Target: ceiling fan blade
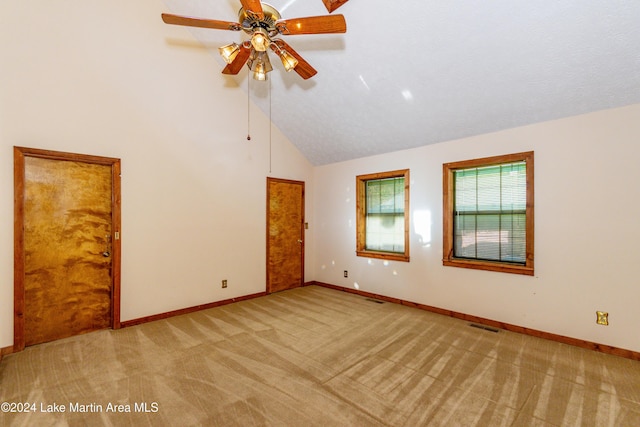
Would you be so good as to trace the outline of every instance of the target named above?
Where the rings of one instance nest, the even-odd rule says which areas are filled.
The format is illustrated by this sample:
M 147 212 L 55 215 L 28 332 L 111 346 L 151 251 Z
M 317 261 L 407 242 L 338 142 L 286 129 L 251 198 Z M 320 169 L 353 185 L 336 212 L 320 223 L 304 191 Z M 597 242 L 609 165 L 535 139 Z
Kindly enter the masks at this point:
M 325 16 L 319 16 L 281 20 L 277 21 L 275 26 L 281 34 L 286 35 L 315 34 L 338 33 L 345 33 L 347 29 L 345 19 L 343 15 L 327 15 Z
M 240 0 L 243 8 L 248 15 L 254 15 L 258 19 L 263 19 L 264 17 L 263 9 L 260 0 Z
M 222 73 L 225 74 L 235 75 L 239 73 L 239 72 L 245 64 L 250 56 L 251 52 L 251 49 L 241 44 L 240 50 L 234 60 L 223 69 Z
M 335 10 L 347 2 L 349 0 L 323 0 L 323 2 L 329 13 L 333 12 Z
M 197 18 L 163 13 L 162 16 L 163 21 L 168 24 L 196 27 L 215 29 L 238 31 L 242 28 L 238 23 L 225 21 Z
M 309 63 L 305 60 L 289 45 L 283 40 L 278 39 L 272 41 L 271 49 L 278 54 L 278 48 L 286 50 L 290 54 L 298 60 L 298 64 L 293 70 L 301 77 L 306 80 L 318 73 Z M 278 44 L 277 48 L 274 44 Z

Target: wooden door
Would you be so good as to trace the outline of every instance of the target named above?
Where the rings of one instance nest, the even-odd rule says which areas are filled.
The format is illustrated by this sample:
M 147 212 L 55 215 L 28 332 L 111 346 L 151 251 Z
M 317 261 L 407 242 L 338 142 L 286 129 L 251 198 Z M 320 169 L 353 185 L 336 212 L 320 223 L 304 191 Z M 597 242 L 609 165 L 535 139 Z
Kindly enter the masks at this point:
M 271 178 L 267 178 L 267 292 L 270 293 L 302 286 L 304 277 L 304 182 Z
M 25 346 L 51 341 L 96 330 L 119 326 L 119 290 L 113 287 L 119 280 L 119 160 L 25 149 L 16 149 L 16 255 L 16 337 L 14 345 L 19 350 Z

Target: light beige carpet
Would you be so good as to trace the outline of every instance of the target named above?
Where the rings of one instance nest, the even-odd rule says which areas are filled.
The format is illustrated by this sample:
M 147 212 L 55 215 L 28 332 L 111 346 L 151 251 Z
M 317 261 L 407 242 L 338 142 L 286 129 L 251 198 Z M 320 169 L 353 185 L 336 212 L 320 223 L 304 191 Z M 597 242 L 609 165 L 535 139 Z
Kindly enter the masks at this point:
M 176 426 L 558 426 L 640 426 L 640 362 L 624 359 L 505 331 L 496 333 L 472 327 L 466 322 L 391 303 L 380 304 L 357 295 L 311 286 L 117 331 L 107 330 L 36 346 L 5 357 L 0 364 L 0 402 L 9 402 L 13 410 L 26 403 L 36 411 L 22 414 L 0 412 L 0 426 L 83 426 L 87 425 Z M 41 411 L 65 407 L 65 413 L 45 413 Z

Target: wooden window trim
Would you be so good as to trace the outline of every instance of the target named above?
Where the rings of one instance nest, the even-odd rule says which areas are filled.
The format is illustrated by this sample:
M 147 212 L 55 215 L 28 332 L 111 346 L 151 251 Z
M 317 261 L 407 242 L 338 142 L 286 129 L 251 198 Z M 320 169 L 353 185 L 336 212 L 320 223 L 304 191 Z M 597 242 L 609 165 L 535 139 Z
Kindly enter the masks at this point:
M 409 262 L 410 260 L 409 236 L 410 228 L 410 205 L 409 201 L 410 189 L 410 178 L 409 169 L 402 169 L 393 171 L 356 176 L 356 209 L 357 213 L 356 224 L 356 237 L 357 243 L 356 252 L 357 256 L 387 260 Z M 367 181 L 380 179 L 397 178 L 404 177 L 404 253 L 400 253 L 368 250 L 366 248 L 366 195 L 365 186 Z
M 443 265 L 456 267 L 528 275 L 534 275 L 534 151 L 526 152 L 468 160 L 443 164 Z M 525 265 L 515 265 L 507 263 L 478 260 L 459 259 L 453 256 L 454 238 L 453 212 L 454 206 L 454 187 L 453 171 L 461 169 L 510 163 L 520 161 L 526 162 L 526 247 Z

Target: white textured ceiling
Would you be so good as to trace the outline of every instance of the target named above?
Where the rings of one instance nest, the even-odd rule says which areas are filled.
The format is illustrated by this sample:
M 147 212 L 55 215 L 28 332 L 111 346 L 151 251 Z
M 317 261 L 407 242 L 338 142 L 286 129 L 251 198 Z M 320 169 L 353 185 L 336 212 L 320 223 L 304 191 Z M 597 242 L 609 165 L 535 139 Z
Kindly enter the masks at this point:
M 277 58 L 272 55 L 273 70 L 269 75 L 272 98 L 268 99 L 268 83 L 250 80 L 251 97 L 268 115 L 270 104 L 272 121 L 315 166 L 430 144 L 573 115 L 640 102 L 640 0 L 450 0 L 351 0 L 332 14 L 343 14 L 347 22 L 347 34 L 282 36 L 286 41 L 319 72 L 306 82 L 293 72 L 286 74 Z M 240 0 L 163 0 L 170 13 L 236 22 Z M 280 11 L 284 19 L 328 14 L 321 0 L 270 0 L 270 4 Z M 218 73 L 226 66 L 216 51 L 218 46 L 242 39 L 244 33 L 205 29 L 189 29 L 216 57 L 220 65 Z M 246 68 L 233 78 L 246 91 L 248 74 Z

